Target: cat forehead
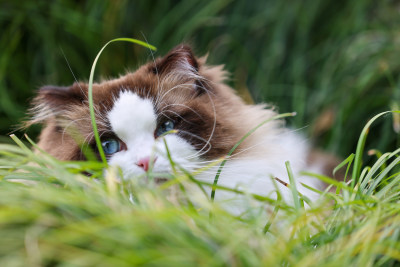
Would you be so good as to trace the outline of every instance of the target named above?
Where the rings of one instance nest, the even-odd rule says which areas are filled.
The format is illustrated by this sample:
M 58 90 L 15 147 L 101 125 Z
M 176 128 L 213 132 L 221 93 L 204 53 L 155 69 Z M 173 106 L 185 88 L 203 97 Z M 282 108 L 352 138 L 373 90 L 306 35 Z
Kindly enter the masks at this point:
M 107 115 L 112 131 L 125 141 L 127 141 L 131 135 L 140 133 L 144 134 L 153 133 L 155 129 L 157 117 L 155 113 L 152 101 L 141 97 L 133 92 L 125 91 L 120 93 L 114 104 L 113 108 L 111 110 Z
M 119 99 L 121 94 L 124 94 L 129 91 L 144 99 L 150 99 L 156 106 L 174 102 L 184 102 L 192 98 L 195 94 L 195 81 L 187 77 L 184 77 L 178 73 L 172 73 L 161 77 L 150 70 L 151 65 L 148 64 L 143 66 L 136 71 L 116 79 L 110 80 L 94 85 L 93 90 L 93 95 L 95 103 L 101 103 L 110 107 Z

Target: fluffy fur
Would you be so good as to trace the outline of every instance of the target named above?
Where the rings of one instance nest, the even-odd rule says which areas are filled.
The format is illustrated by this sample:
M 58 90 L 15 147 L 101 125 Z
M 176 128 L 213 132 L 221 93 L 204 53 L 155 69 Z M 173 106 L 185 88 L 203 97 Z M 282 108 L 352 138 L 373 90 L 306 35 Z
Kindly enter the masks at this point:
M 121 151 L 108 156 L 109 164 L 120 166 L 126 178 L 144 174 L 145 170 L 139 162 L 145 158 L 151 158 L 154 172 L 160 173 L 172 171 L 166 156 L 165 139 L 174 161 L 191 172 L 224 156 L 245 134 L 263 121 L 276 115 L 274 110 L 263 105 L 246 105 L 224 82 L 226 74 L 221 66 L 207 66 L 204 58 L 196 58 L 188 46 L 180 45 L 169 52 L 166 56 L 144 65 L 134 72 L 113 80 L 109 80 L 93 85 L 93 93 L 96 116 L 99 132 L 103 139 L 112 138 L 120 140 L 124 147 Z M 288 183 L 285 161 L 289 161 L 298 182 L 304 182 L 314 187 L 321 188 L 321 184 L 315 181 L 298 175 L 300 170 L 310 170 L 322 173 L 330 170 L 331 160 L 312 152 L 305 139 L 296 133 L 285 128 L 283 121 L 274 120 L 264 125 L 246 139 L 229 159 L 220 177 L 219 184 L 234 188 L 239 188 L 262 195 L 269 195 L 275 190 L 270 177 L 277 177 Z M 95 148 L 89 113 L 87 94 L 87 83 L 76 83 L 69 87 L 46 86 L 40 90 L 33 103 L 31 123 L 43 123 L 45 127 L 40 136 L 39 146 L 57 158 L 64 160 L 85 160 L 80 148 L 83 143 Z M 168 120 L 173 121 L 176 131 L 161 137 L 156 136 L 157 129 Z M 198 175 L 198 179 L 212 182 L 218 168 L 214 167 Z M 300 191 L 311 198 L 315 197 L 312 192 L 303 188 L 298 184 Z M 289 198 L 291 192 L 281 184 L 283 196 Z M 224 193 L 217 192 L 217 199 L 225 199 L 231 197 Z

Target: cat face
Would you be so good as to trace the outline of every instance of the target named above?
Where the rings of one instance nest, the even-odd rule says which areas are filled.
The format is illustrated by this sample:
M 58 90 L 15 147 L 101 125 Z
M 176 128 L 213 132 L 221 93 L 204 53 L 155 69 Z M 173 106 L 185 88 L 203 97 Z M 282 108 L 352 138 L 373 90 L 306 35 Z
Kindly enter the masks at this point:
M 202 152 L 206 153 L 209 146 L 206 140 L 202 140 L 204 144 L 202 148 L 198 150 L 184 138 L 174 133 L 167 134 L 174 129 L 179 120 L 173 116 L 157 114 L 154 108 L 153 102 L 147 98 L 143 98 L 131 91 L 121 91 L 114 103 L 113 107 L 107 115 L 112 131 L 116 135 L 108 138 L 103 138 L 103 148 L 109 159 L 109 164 L 121 167 L 125 177 L 146 172 L 150 168 L 157 173 L 167 173 L 171 171 L 170 162 L 167 154 L 167 150 L 173 157 L 174 162 L 187 169 L 195 169 L 201 161 L 200 157 Z
M 225 155 L 246 132 L 245 121 L 241 124 L 236 121 L 244 104 L 223 82 L 225 75 L 221 67 L 210 67 L 204 64 L 205 59 L 197 59 L 188 46 L 180 45 L 163 57 L 144 65 L 134 72 L 113 80 L 109 80 L 93 85 L 93 96 L 96 120 L 104 151 L 110 164 L 119 166 L 127 176 L 144 173 L 152 166 L 154 172 L 168 172 L 172 169 L 166 152 L 169 151 L 174 162 L 189 170 L 193 170 L 208 162 Z M 31 123 L 42 123 L 46 125 L 40 136 L 39 146 L 54 156 L 62 160 L 85 160 L 81 147 L 89 146 L 96 150 L 94 138 L 89 112 L 87 93 L 88 85 L 84 83 L 76 83 L 69 87 L 46 86 L 42 88 L 33 102 Z M 235 117 L 235 122 L 230 118 Z

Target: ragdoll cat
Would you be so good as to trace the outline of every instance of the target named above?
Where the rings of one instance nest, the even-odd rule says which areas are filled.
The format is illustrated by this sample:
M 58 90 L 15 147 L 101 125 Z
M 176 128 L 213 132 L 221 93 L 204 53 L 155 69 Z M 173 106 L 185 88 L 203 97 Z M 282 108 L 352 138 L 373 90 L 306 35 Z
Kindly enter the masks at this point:
M 145 173 L 152 165 L 153 172 L 160 173 L 171 172 L 171 167 L 166 152 L 165 140 L 173 160 L 188 171 L 197 170 L 228 154 L 231 149 L 245 134 L 265 120 L 277 114 L 274 110 L 263 105 L 246 105 L 224 81 L 227 75 L 222 66 L 210 66 L 205 64 L 206 58 L 198 58 L 194 56 L 190 47 L 186 45 L 179 45 L 163 57 L 147 63 L 134 72 L 118 78 L 93 85 L 93 96 L 98 129 L 109 164 L 120 167 L 125 178 L 133 177 Z M 274 120 L 265 124 L 252 134 L 239 146 L 228 160 L 221 174 L 218 184 L 232 188 L 238 188 L 262 195 L 269 195 L 275 188 L 270 177 L 276 177 L 289 183 L 285 163 L 289 161 L 297 181 L 299 190 L 313 200 L 315 194 L 300 186 L 299 181 L 320 189 L 322 185 L 316 180 L 299 176 L 299 171 L 304 170 L 326 173 L 330 167 L 324 157 L 318 157 L 310 148 L 305 139 L 298 134 L 286 128 L 282 120 Z M 86 160 L 80 148 L 82 144 L 87 144 L 96 149 L 88 107 L 88 85 L 84 83 L 76 83 L 68 87 L 45 86 L 41 88 L 33 102 L 31 123 L 41 123 L 45 125 L 40 136 L 38 146 L 60 160 Z M 218 168 L 217 165 L 199 174 L 195 178 L 212 183 Z M 288 198 L 292 192 L 280 184 L 283 196 Z M 224 198 L 224 194 L 217 192 L 216 198 Z

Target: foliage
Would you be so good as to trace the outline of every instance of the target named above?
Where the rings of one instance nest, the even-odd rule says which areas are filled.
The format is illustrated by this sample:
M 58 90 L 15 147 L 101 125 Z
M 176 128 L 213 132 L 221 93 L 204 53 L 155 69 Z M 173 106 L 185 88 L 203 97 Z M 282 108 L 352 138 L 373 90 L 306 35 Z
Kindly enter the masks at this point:
M 295 203 L 288 203 L 279 198 L 275 200 L 257 198 L 258 206 L 239 216 L 231 215 L 209 200 L 199 199 L 193 194 L 186 194 L 185 189 L 193 185 L 192 179 L 184 174 L 177 174 L 162 186 L 136 179 L 126 181 L 117 179 L 117 172 L 113 169 L 103 172 L 104 164 L 99 162 L 61 162 L 40 151 L 34 152 L 13 135 L 16 145 L 0 144 L 0 214 L 0 266 L 187 266 L 311 266 L 396 266 L 400 261 L 400 149 L 380 155 L 372 166 L 363 166 L 354 187 L 350 186 L 351 182 L 338 182 L 327 177 L 311 174 L 331 185 L 330 191 L 321 192 L 321 201 L 312 202 L 307 208 L 296 203 L 302 203 L 303 199 L 294 187 L 284 189 L 291 190 L 296 197 Z M 348 165 L 349 175 L 357 171 L 358 167 L 351 167 L 351 160 Z M 360 140 L 366 139 L 367 131 L 363 131 Z M 172 191 L 173 184 L 180 185 Z
M 105 164 L 98 162 L 60 162 L 36 148 L 34 142 L 28 138 L 35 151 L 13 135 L 15 146 L 2 137 L 0 150 L 0 266 L 192 266 L 311 266 L 397 266 L 400 261 L 400 159 L 399 136 L 391 132 L 400 129 L 400 114 L 369 123 L 358 137 L 367 119 L 380 112 L 400 107 L 399 68 L 398 3 L 394 1 L 307 1 L 303 0 L 291 2 L 274 0 L 252 2 L 223 0 L 207 1 L 101 1 L 97 0 L 79 1 L 12 1 L 0 0 L 0 25 L 2 32 L 0 43 L 0 133 L 5 136 L 23 116 L 35 88 L 47 83 L 66 84 L 88 79 L 90 67 L 97 52 L 109 40 L 120 36 L 140 38 L 157 46 L 161 55 L 182 41 L 192 42 L 200 55 L 210 51 L 209 62 L 216 64 L 225 63 L 233 78 L 230 82 L 243 96 L 249 90 L 255 100 L 271 102 L 279 106 L 282 113 L 296 111 L 298 115 L 290 121 L 294 127 L 301 127 L 321 145 L 344 156 L 354 151 L 342 164 L 347 170 L 347 180 L 340 182 L 324 176 L 307 173 L 331 185 L 329 191 L 322 192 L 320 201 L 309 203 L 294 187 L 284 188 L 292 192 L 294 203 L 287 203 L 278 196 L 276 200 L 257 195 L 247 196 L 249 203 L 257 202 L 258 206 L 239 216 L 229 214 L 216 203 L 186 193 L 186 188 L 202 184 L 187 173 L 177 173 L 161 186 L 139 180 L 119 181 L 116 170 L 109 169 L 104 173 Z M 98 64 L 98 73 L 104 77 L 114 76 L 151 58 L 149 51 L 136 46 L 113 44 L 113 49 L 104 52 Z M 216 190 L 230 190 L 217 185 Z M 287 162 L 289 178 L 293 179 Z
M 233 73 L 231 83 L 243 96 L 249 90 L 256 102 L 270 102 L 277 105 L 281 112 L 297 112 L 298 116 L 289 121 L 295 128 L 300 127 L 320 145 L 344 157 L 354 151 L 359 132 L 368 119 L 378 113 L 399 105 L 400 96 L 399 85 L 399 27 L 398 5 L 396 1 L 326 1 L 319 0 L 311 2 L 303 0 L 291 2 L 274 0 L 252 2 L 224 0 L 206 1 L 129 1 L 125 0 L 109 1 L 90 0 L 86 1 L 61 0 L 55 1 L 14 1 L 0 0 L 0 26 L 2 33 L 0 46 L 0 135 L 6 135 L 24 116 L 29 101 L 38 87 L 47 84 L 69 85 L 75 81 L 66 60 L 78 80 L 88 80 L 91 64 L 97 52 L 107 41 L 117 37 L 131 37 L 146 40 L 160 49 L 156 55 L 161 55 L 182 41 L 193 43 L 198 55 L 210 52 L 209 61 L 214 64 L 226 64 L 226 68 Z M 112 50 L 106 51 L 99 63 L 99 76 L 111 78 L 152 58 L 146 49 L 123 44 L 114 44 Z M 399 136 L 391 134 L 393 124 L 390 119 L 378 124 L 368 146 L 385 151 L 399 145 Z M 38 130 L 31 130 L 34 137 Z

